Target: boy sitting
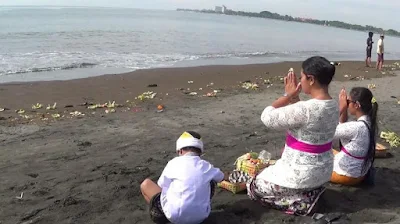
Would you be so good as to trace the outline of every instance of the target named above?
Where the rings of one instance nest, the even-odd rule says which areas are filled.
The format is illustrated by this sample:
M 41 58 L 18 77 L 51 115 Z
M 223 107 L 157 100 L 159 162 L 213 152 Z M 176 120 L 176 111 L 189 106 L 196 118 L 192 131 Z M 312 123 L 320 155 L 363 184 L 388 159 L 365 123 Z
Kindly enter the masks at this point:
M 176 150 L 179 156 L 169 161 L 158 180 L 157 184 L 149 179 L 144 180 L 141 186 L 141 191 L 147 203 L 150 204 L 150 215 L 152 220 L 156 223 L 166 223 L 170 222 L 178 224 L 197 224 L 202 222 L 209 216 L 211 209 L 211 200 L 215 186 L 215 182 L 221 182 L 224 178 L 224 174 L 218 168 L 214 168 L 210 163 L 200 158 L 200 155 L 204 152 L 203 143 L 199 134 L 192 131 L 187 131 L 182 134 L 176 143 Z

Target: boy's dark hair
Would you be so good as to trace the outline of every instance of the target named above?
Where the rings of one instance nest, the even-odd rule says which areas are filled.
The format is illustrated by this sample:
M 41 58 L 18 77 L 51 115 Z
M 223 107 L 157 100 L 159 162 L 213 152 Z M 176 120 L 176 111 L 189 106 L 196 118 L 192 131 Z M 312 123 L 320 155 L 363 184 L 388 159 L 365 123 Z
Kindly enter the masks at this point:
M 188 133 L 193 136 L 193 137 L 197 139 L 201 139 L 201 135 L 199 133 L 192 131 L 185 131 Z
M 370 38 L 371 37 L 373 36 L 373 32 L 369 32 L 368 34 Z
M 197 153 L 199 155 L 203 154 L 202 153 L 201 149 L 194 147 L 184 147 L 186 148 L 182 148 L 181 150 Z M 197 139 L 201 139 L 201 135 L 198 133 L 194 131 L 185 131 L 188 133 L 193 136 L 193 137 Z
M 181 149 L 182 151 L 193 152 L 199 155 L 203 154 L 202 153 L 201 149 L 194 147 L 186 147 Z
M 331 82 L 335 73 L 336 68 L 326 58 L 319 56 L 315 56 L 309 58 L 302 63 L 302 65 L 303 73 L 307 75 L 312 75 L 318 82 L 321 86 L 328 86 Z

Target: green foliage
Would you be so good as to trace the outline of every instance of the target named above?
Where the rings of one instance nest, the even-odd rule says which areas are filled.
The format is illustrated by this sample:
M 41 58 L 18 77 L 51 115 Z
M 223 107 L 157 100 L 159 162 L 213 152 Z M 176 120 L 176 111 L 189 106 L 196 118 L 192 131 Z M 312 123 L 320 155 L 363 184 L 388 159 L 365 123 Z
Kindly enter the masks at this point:
M 259 13 L 228 10 L 227 10 L 223 13 L 229 15 L 242 16 L 263 18 L 279 20 L 306 23 L 319 25 L 335 27 L 345 29 L 361 31 L 373 32 L 377 34 L 383 33 L 389 36 L 396 36 L 400 37 L 400 32 L 393 29 L 384 30 L 384 29 L 376 27 L 369 25 L 364 26 L 355 24 L 352 24 L 340 21 L 319 20 L 315 19 L 303 18 L 294 17 L 287 15 L 281 15 L 277 13 L 273 13 L 268 11 L 263 11 Z M 180 9 L 176 9 L 179 11 L 191 11 L 204 13 L 223 14 L 213 10 L 202 10 Z

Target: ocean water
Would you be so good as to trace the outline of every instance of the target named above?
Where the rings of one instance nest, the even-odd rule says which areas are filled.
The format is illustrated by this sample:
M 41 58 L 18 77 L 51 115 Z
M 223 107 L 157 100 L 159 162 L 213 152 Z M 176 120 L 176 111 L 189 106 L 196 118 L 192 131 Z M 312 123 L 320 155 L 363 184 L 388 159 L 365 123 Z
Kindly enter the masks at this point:
M 112 73 L 126 72 L 138 69 L 175 66 L 189 66 L 223 64 L 239 64 L 262 63 L 296 60 L 301 60 L 313 55 L 322 55 L 331 60 L 364 60 L 367 33 L 313 25 L 255 18 L 173 11 L 159 11 L 128 9 L 53 7 L 0 7 L 0 82 L 69 79 Z M 386 59 L 400 59 L 400 38 L 386 37 L 385 41 Z M 374 36 L 376 43 L 378 37 Z

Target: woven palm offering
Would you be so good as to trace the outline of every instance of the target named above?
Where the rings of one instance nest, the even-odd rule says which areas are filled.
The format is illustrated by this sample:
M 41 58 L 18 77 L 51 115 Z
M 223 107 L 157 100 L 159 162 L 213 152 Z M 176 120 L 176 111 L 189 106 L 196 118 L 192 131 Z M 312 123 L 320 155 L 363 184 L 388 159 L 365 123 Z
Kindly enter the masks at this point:
M 226 190 L 230 191 L 235 194 L 246 190 L 246 183 L 250 181 L 251 181 L 252 178 L 246 173 L 242 171 L 238 171 L 234 170 L 229 176 L 229 181 L 223 181 L 217 185 L 217 186 Z
M 242 171 L 246 173 L 252 177 L 254 177 L 261 171 L 269 165 L 269 161 L 265 161 L 259 158 L 258 159 L 259 154 L 254 152 L 250 152 L 238 158 L 235 163 L 236 167 L 236 170 Z

